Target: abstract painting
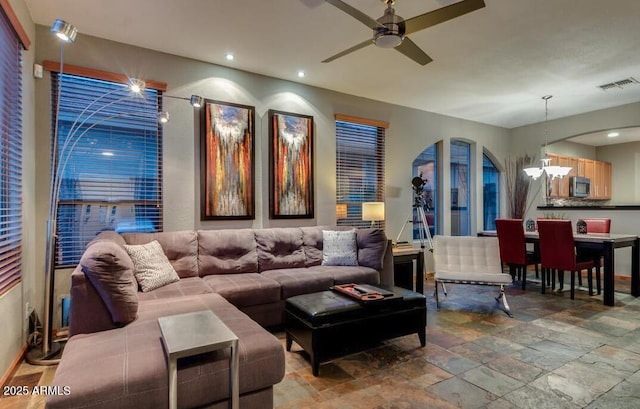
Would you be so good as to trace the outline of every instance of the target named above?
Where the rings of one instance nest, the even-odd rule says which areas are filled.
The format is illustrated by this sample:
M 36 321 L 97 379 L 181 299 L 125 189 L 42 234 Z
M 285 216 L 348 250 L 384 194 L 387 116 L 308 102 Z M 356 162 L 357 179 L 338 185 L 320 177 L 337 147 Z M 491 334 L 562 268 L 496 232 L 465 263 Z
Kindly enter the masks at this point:
M 270 218 L 314 218 L 313 178 L 313 117 L 309 116 L 269 110 L 270 156 Z
M 255 107 L 215 101 L 205 99 L 205 105 L 201 111 L 201 220 L 237 219 L 254 219 L 255 200 L 254 173 L 254 133 Z

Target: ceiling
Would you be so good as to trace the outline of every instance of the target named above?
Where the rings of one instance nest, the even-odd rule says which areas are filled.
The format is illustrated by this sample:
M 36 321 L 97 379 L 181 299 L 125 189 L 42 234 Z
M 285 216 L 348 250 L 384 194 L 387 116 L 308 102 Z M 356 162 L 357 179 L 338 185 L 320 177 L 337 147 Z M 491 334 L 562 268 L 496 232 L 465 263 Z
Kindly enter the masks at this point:
M 586 145 L 599 146 L 627 143 L 640 141 L 640 127 L 630 127 L 628 128 L 604 130 L 584 134 L 565 139 L 568 141 L 584 144 Z
M 486 7 L 408 36 L 434 60 L 423 67 L 396 51 L 369 46 L 329 63 L 321 61 L 371 37 L 371 30 L 358 21 L 322 0 L 101 0 L 25 0 L 35 23 L 50 26 L 57 17 L 74 24 L 80 33 L 364 97 L 508 128 L 544 121 L 544 103 L 541 97 L 550 93 L 554 97 L 549 104 L 549 120 L 640 101 L 640 84 L 603 91 L 597 86 L 630 77 L 640 78 L 640 0 L 485 0 Z M 406 19 L 452 3 L 457 0 L 397 0 L 396 13 Z M 343 0 L 376 20 L 382 15 L 385 7 L 379 0 Z M 226 52 L 233 52 L 236 58 L 232 62 L 225 59 Z M 298 79 L 297 70 L 304 70 L 307 76 Z

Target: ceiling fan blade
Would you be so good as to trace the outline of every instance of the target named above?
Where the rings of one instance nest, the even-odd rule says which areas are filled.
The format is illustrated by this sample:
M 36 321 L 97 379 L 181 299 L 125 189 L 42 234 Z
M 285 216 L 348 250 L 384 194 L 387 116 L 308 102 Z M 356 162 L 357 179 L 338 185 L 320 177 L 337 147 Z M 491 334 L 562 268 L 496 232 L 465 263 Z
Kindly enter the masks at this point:
M 359 44 L 356 45 L 333 56 L 330 57 L 322 61 L 322 63 L 327 63 L 335 60 L 348 54 L 358 50 L 367 46 L 373 44 L 372 40 L 368 39 Z
M 395 47 L 395 51 L 396 50 L 423 66 L 433 61 L 427 54 L 423 51 L 409 38 L 405 37 L 403 41 L 399 46 Z
M 486 6 L 484 0 L 464 0 L 457 3 L 452 4 L 430 12 L 405 20 L 405 34 L 410 34 L 438 24 L 452 19 L 484 7 Z
M 326 0 L 326 2 L 341 10 L 347 14 L 351 16 L 361 22 L 368 27 L 372 29 L 379 27 L 385 27 L 374 19 L 353 7 L 347 4 L 340 0 Z
M 317 7 L 324 3 L 324 0 L 300 0 L 303 4 L 312 9 Z

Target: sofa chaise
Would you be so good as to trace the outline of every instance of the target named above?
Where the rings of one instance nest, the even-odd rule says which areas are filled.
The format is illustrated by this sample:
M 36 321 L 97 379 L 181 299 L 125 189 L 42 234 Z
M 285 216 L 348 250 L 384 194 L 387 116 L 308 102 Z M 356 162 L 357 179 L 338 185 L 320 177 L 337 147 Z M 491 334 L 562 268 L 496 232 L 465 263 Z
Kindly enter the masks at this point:
M 326 290 L 332 285 L 352 282 L 374 284 L 393 285 L 393 261 L 390 244 L 381 229 L 359 229 L 354 232 L 357 259 L 354 265 L 328 265 L 323 245 L 325 234 L 349 230 L 331 225 L 295 228 L 240 229 L 121 234 L 104 231 L 88 245 L 79 265 L 71 275 L 70 335 L 52 385 L 66 386 L 71 393 L 47 397 L 46 408 L 151 408 L 168 407 L 168 376 L 157 317 L 206 310 L 212 310 L 239 338 L 240 366 L 240 408 L 271 408 L 273 404 L 273 386 L 284 377 L 284 352 L 280 341 L 266 329 L 284 324 L 286 299 L 296 295 Z M 180 408 L 227 408 L 229 396 L 229 351 L 219 351 L 181 360 L 178 365 L 178 404 Z M 131 272 L 135 267 L 126 247 L 147 245 L 156 241 L 180 279 L 143 293 Z

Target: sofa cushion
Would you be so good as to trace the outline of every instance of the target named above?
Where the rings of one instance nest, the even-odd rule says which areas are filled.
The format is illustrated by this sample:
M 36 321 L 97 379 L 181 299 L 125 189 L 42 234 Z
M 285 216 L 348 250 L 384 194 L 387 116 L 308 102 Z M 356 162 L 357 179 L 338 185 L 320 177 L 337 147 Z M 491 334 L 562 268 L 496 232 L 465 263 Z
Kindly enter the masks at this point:
M 80 260 L 80 267 L 92 285 L 96 290 L 110 313 L 112 322 L 117 325 L 127 324 L 136 319 L 138 309 L 137 286 L 134 276 L 134 266 L 128 254 L 122 246 L 113 241 L 107 240 L 94 241 L 88 246 Z
M 384 230 L 380 229 L 356 229 L 356 237 L 358 249 L 358 265 L 369 267 L 376 270 L 381 271 L 383 267 L 383 260 L 388 243 Z
M 135 245 L 148 243 L 154 240 L 158 241 L 162 247 L 165 254 L 180 277 L 181 278 L 198 276 L 198 265 L 197 254 L 198 250 L 197 235 L 195 231 L 179 231 L 177 232 L 139 233 L 126 233 L 122 235 L 127 243 Z
M 306 226 L 300 228 L 303 234 L 303 247 L 305 254 L 305 264 L 307 267 L 321 265 L 323 256 L 323 230 L 331 230 L 340 231 L 353 229 L 349 226 Z
M 257 273 L 242 273 L 238 274 L 208 275 L 201 279 L 216 293 L 221 295 L 235 306 L 240 307 L 272 303 L 281 300 L 281 289 L 279 283 L 267 277 Z
M 179 280 L 180 279 L 178 275 L 164 253 L 160 244 L 155 239 L 152 242 L 139 245 L 123 245 L 133 262 L 134 268 L 134 275 L 143 292 L 147 292 Z
M 342 284 L 356 283 L 357 284 L 370 284 L 374 285 L 379 284 L 380 277 L 378 272 L 371 268 L 363 266 L 315 266 L 308 269 L 315 274 L 324 275 L 329 277 L 333 280 L 335 285 Z
M 258 254 L 256 248 L 256 242 L 254 233 L 252 229 L 227 229 L 225 230 L 201 230 L 197 232 L 198 242 L 198 253 L 199 275 L 202 276 L 214 274 L 253 273 L 258 273 Z
M 280 283 L 281 289 L 281 296 L 283 300 L 296 295 L 322 291 L 326 291 L 334 282 L 333 277 L 323 271 L 317 271 L 307 268 L 294 268 L 292 269 L 279 269 L 266 271 L 260 274 Z
M 141 311 L 141 319 L 123 328 L 92 334 L 74 336 L 66 344 L 64 356 L 56 371 L 52 385 L 71 388 L 73 400 L 63 394 L 48 396 L 46 404 L 48 409 L 101 408 L 168 408 L 168 393 L 167 370 L 159 327 L 154 317 L 211 309 L 239 338 L 239 389 L 241 394 L 271 387 L 284 377 L 284 353 L 281 342 L 215 293 L 165 300 L 150 300 Z M 229 397 L 229 362 L 230 350 L 226 349 L 218 352 L 200 355 L 195 358 L 184 358 L 178 364 L 178 407 L 205 407 Z
M 305 257 L 303 247 L 302 231 L 298 228 L 270 228 L 254 230 L 257 246 L 258 264 L 260 272 L 269 270 L 285 268 L 297 268 L 305 266 Z
M 187 277 L 148 292 L 138 292 L 138 298 L 139 302 L 143 302 L 147 300 L 164 299 L 192 295 L 211 293 L 213 292 L 204 282 L 200 277 Z
M 335 266 L 353 266 L 358 265 L 356 234 L 356 230 L 341 231 L 323 230 L 323 254 L 322 265 Z
M 120 245 L 127 244 L 122 236 L 122 235 L 114 231 L 110 231 L 106 230 L 108 231 L 103 231 L 98 234 L 92 241 L 87 244 L 87 247 L 96 242 L 105 240 L 115 242 Z

